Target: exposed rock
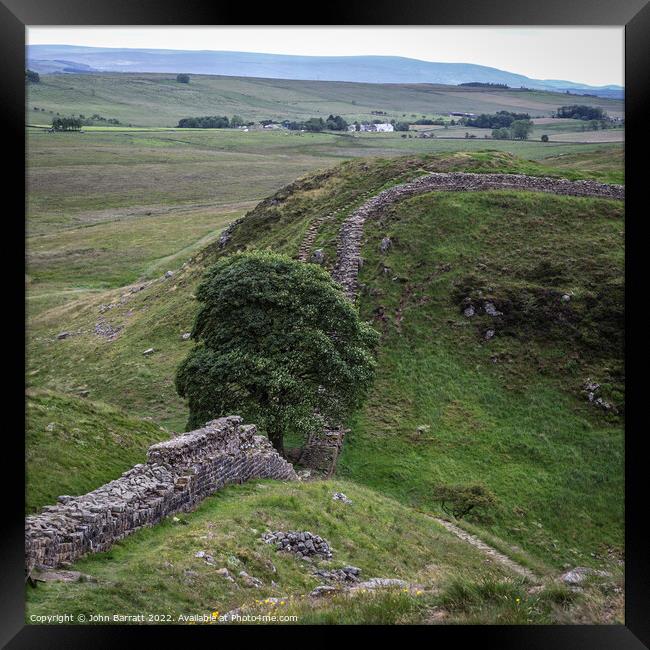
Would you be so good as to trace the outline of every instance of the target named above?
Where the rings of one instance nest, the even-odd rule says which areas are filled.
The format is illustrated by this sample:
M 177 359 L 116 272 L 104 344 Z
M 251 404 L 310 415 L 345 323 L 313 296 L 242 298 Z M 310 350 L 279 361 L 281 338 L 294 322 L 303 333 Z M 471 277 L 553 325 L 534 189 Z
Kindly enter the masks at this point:
M 186 332 L 181 335 L 181 340 L 185 340 L 183 341 L 190 339 L 191 335 L 191 333 L 190 332 Z
M 344 583 L 355 583 L 359 581 L 359 576 L 362 570 L 353 566 L 346 566 L 338 569 L 326 570 L 318 570 L 314 572 L 314 575 L 329 581 Z
M 339 588 L 329 585 L 319 585 L 310 592 L 309 596 L 313 598 L 318 598 L 330 595 L 339 591 Z
M 262 540 L 269 544 L 274 544 L 277 551 L 292 553 L 301 558 L 319 557 L 327 560 L 333 556 L 328 542 L 319 536 L 315 535 L 308 531 L 278 531 L 267 533 L 262 536 Z
M 384 237 L 381 241 L 380 248 L 380 252 L 384 253 L 388 252 L 392 246 L 392 242 L 390 238 L 388 237 Z
M 571 300 L 571 296 L 568 294 L 563 294 L 561 298 L 562 301 L 564 302 L 568 302 Z
M 91 576 L 77 571 L 67 570 L 38 570 L 34 569 L 29 575 L 32 581 L 41 582 L 70 582 L 97 581 Z
M 107 339 L 111 341 L 116 339 L 118 334 L 122 329 L 122 326 L 113 327 L 111 324 L 101 318 L 96 324 L 94 330 L 97 335 Z
M 465 308 L 463 312 L 464 316 L 469 317 L 471 317 L 475 315 L 475 311 L 474 306 L 470 304 L 469 306 Z
M 239 572 L 239 576 L 244 584 L 248 587 L 253 587 L 258 588 L 263 586 L 263 582 L 259 579 L 255 577 L 250 575 L 243 570 Z
M 146 356 L 151 354 L 155 351 L 154 348 L 149 348 L 142 353 Z
M 338 501 L 336 500 L 341 501 L 346 504 L 352 504 L 352 501 L 344 494 L 339 492 L 335 492 L 333 495 L 333 500 Z
M 484 339 L 487 340 L 489 340 L 494 337 L 495 333 L 496 332 L 492 329 L 488 329 L 485 333 L 484 335 Z
M 312 253 L 311 257 L 311 261 L 314 263 L 319 264 L 323 264 L 325 257 L 325 255 L 323 249 L 317 249 Z
M 355 586 L 356 589 L 368 589 L 370 590 L 380 588 L 394 588 L 392 587 L 408 588 L 410 584 L 405 581 L 399 579 L 389 578 L 372 578 L 367 581 L 357 583 Z
M 64 331 L 60 333 L 59 333 L 56 338 L 60 340 L 65 339 L 71 336 L 73 334 L 72 333 L 68 331 Z
M 256 435 L 256 428 L 252 425 L 242 425 L 240 416 L 229 416 L 208 422 L 205 427 L 175 437 L 149 447 L 146 463 L 136 465 L 117 479 L 87 494 L 74 497 L 63 495 L 57 505 L 47 506 L 37 515 L 28 515 L 25 520 L 25 557 L 28 570 L 36 565 L 54 567 L 73 562 L 89 552 L 102 552 L 108 550 L 114 542 L 145 526 L 150 526 L 175 513 L 192 510 L 202 500 L 226 485 L 244 482 L 253 478 L 272 478 L 282 480 L 298 480 L 293 467 L 277 454 L 266 437 Z M 215 560 L 202 549 L 194 555 L 213 565 Z
M 593 569 L 588 567 L 576 567 L 570 570 L 560 576 L 560 580 L 566 584 L 571 585 L 579 585 L 585 582 L 586 579 L 591 576 L 604 578 L 605 577 L 611 577 L 611 574 L 605 571 Z
M 494 317 L 503 315 L 503 312 L 497 310 L 493 303 L 489 302 L 485 302 L 484 305 L 484 309 L 486 313 L 487 314 Z
M 174 274 L 174 272 L 169 270 L 165 272 L 164 277 L 165 278 L 171 278 Z

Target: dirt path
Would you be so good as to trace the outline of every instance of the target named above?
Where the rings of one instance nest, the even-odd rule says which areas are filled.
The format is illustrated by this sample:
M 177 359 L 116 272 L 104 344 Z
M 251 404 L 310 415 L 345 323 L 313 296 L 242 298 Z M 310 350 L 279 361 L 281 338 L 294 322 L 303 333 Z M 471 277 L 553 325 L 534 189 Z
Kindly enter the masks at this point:
M 487 544 L 477 537 L 448 521 L 436 517 L 432 517 L 435 521 L 460 539 L 477 548 L 487 556 L 506 567 L 513 572 L 534 582 L 539 582 L 539 579 L 533 572 Z

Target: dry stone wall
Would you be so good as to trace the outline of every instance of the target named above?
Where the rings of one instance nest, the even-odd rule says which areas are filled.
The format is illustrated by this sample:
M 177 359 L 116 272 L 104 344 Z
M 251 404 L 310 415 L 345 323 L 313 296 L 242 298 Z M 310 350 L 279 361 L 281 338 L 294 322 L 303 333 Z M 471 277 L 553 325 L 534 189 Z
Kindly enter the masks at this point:
M 80 496 L 61 496 L 57 505 L 45 507 L 40 514 L 26 517 L 26 568 L 66 566 L 87 553 L 106 551 L 116 542 L 139 528 L 152 525 L 171 514 L 192 509 L 202 500 L 228 484 L 241 483 L 254 478 L 268 478 L 284 480 L 298 480 L 293 467 L 274 450 L 267 438 L 256 435 L 255 425 L 243 425 L 239 416 L 230 416 L 210 421 L 204 427 L 151 446 L 148 451 L 146 463 L 137 465 L 117 479 L 87 494 Z
M 587 180 L 575 181 L 559 178 L 526 176 L 528 175 L 451 172 L 453 173 L 430 173 L 410 182 L 395 186 L 381 192 L 366 202 L 344 221 L 340 231 L 337 252 L 337 262 L 332 275 L 334 279 L 342 285 L 349 299 L 354 301 L 358 287 L 358 275 L 360 263 L 360 250 L 364 224 L 367 219 L 374 217 L 390 204 L 417 194 L 435 191 L 477 191 L 493 189 L 510 189 L 545 192 L 561 195 L 624 199 L 624 185 L 609 185 Z

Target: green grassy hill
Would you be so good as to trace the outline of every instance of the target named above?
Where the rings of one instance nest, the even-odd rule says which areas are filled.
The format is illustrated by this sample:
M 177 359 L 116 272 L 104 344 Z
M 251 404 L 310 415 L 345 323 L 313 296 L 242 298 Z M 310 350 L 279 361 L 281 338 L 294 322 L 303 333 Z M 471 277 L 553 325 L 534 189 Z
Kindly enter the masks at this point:
M 270 486 L 266 502 L 253 486 L 233 488 L 211 499 L 176 533 L 171 522 L 132 537 L 109 554 L 85 560 L 78 566 L 107 580 L 100 589 L 92 584 L 48 586 L 30 596 L 36 611 L 48 611 L 53 602 L 85 600 L 108 612 L 114 604 L 143 603 L 138 580 L 146 580 L 162 604 L 200 602 L 202 607 L 233 607 L 243 601 L 216 589 L 214 579 L 194 590 L 175 569 L 158 574 L 164 556 L 186 569 L 194 558 L 183 533 L 234 518 L 241 530 L 297 521 L 316 529 L 322 513 L 310 510 L 309 498 L 335 486 L 362 504 L 380 499 L 390 520 L 405 522 L 395 539 L 403 540 L 384 557 L 395 557 L 396 573 L 414 581 L 425 580 L 414 566 L 399 565 L 410 555 L 426 561 L 420 550 L 411 549 L 408 530 L 422 519 L 414 512 L 442 513 L 432 494 L 436 486 L 482 482 L 497 495 L 497 507 L 462 524 L 505 552 L 543 573 L 558 573 L 565 564 L 604 567 L 613 572 L 623 552 L 623 438 L 624 382 L 622 352 L 624 218 L 622 202 L 511 191 L 472 193 L 429 193 L 397 204 L 366 225 L 359 304 L 362 315 L 383 333 L 378 378 L 367 406 L 352 418 L 335 485 Z M 341 220 L 370 193 L 430 171 L 507 172 L 619 181 L 623 178 L 614 158 L 610 166 L 596 156 L 593 170 L 583 158 L 553 167 L 503 153 L 488 151 L 351 160 L 328 170 L 308 174 L 257 205 L 237 228 L 225 250 L 212 242 L 170 278 L 157 280 L 137 293 L 118 289 L 90 293 L 31 315 L 28 363 L 28 384 L 69 394 L 88 389 L 90 399 L 118 404 L 127 411 L 179 431 L 186 418 L 185 406 L 174 393 L 172 375 L 191 344 L 180 339 L 190 329 L 196 307 L 191 294 L 206 266 L 225 253 L 263 247 L 295 255 L 312 220 L 340 208 L 338 215 L 321 226 L 314 247 L 323 248 L 330 269 L 335 259 L 335 239 Z M 480 590 L 478 573 L 470 576 L 471 585 L 448 587 L 445 603 L 460 593 L 461 617 L 483 616 L 499 598 L 492 589 Z M 582 388 L 588 377 L 602 385 L 602 397 L 616 406 L 618 413 L 602 411 L 588 402 Z M 394 606 L 409 620 L 423 620 L 441 603 L 432 596 L 423 609 L 416 601 Z M 253 537 L 248 533 L 225 545 L 240 544 L 256 571 L 263 571 Z M 462 314 L 468 299 L 478 306 L 490 301 L 504 314 L 496 319 L 481 311 L 471 319 Z M 292 576 L 265 594 L 304 593 L 305 579 Z M 356 532 L 328 529 L 336 545 L 355 544 Z M 376 553 L 380 560 L 384 542 L 344 558 L 353 563 Z M 548 607 L 531 603 L 532 620 L 548 623 Z M 342 617 L 347 604 L 321 608 L 322 619 Z M 457 562 L 438 557 L 438 544 L 423 542 L 435 565 Z M 113 341 L 96 333 L 98 322 L 119 328 Z M 389 235 L 394 245 L 387 255 L 380 254 L 378 242 Z M 61 341 L 55 337 L 62 329 L 75 334 Z M 254 500 L 237 507 L 239 494 Z M 372 526 L 385 515 L 376 510 Z M 363 612 L 377 611 L 369 601 Z M 487 328 L 496 332 L 486 341 Z M 227 514 L 241 506 L 241 514 Z
M 137 463 L 144 462 L 148 446 L 167 438 L 169 433 L 149 419 L 145 419 L 128 414 L 113 406 L 69 395 L 41 390 L 29 390 L 27 395 L 26 470 L 26 513 L 36 512 L 44 506 L 55 503 L 58 496 L 64 494 L 84 494 L 114 479 Z
M 490 89 L 426 84 L 376 84 L 345 82 L 284 80 L 193 75 L 189 84 L 176 83 L 175 74 L 85 74 L 41 75 L 41 82 L 28 87 L 26 122 L 33 124 L 50 123 L 54 115 L 84 114 L 87 118 L 97 113 L 106 119 L 116 119 L 125 125 L 144 126 L 175 126 L 180 118 L 203 115 L 241 115 L 245 120 L 276 119 L 295 119 L 340 114 L 347 120 L 377 118 L 370 111 L 385 111 L 387 119 L 418 118 L 452 112 L 492 113 L 501 110 L 528 112 L 533 116 L 549 115 L 561 105 L 576 102 L 602 107 L 613 117 L 623 115 L 622 100 L 568 96 L 553 92 Z
M 74 568 L 89 578 L 73 583 L 41 583 L 27 591 L 27 617 L 45 616 L 62 610 L 75 616 L 86 615 L 86 622 L 115 624 L 114 615 L 150 613 L 160 618 L 138 622 L 176 624 L 186 622 L 179 617 L 220 615 L 240 607 L 245 614 L 297 616 L 298 624 L 483 623 L 521 624 L 561 622 L 585 615 L 603 598 L 596 591 L 580 596 L 552 583 L 538 591 L 500 566 L 486 561 L 482 553 L 448 533 L 432 519 L 359 484 L 336 480 L 302 484 L 257 481 L 225 489 L 202 503 L 195 512 L 171 518 L 153 528 L 140 530 L 108 551 L 78 561 Z M 317 569 L 332 569 L 348 565 L 359 567 L 362 581 L 375 577 L 405 580 L 408 586 L 376 591 L 366 590 L 314 599 L 308 594 L 324 580 L 311 574 Z M 308 563 L 278 552 L 259 538 L 266 530 L 310 530 L 328 540 L 334 558 Z M 334 491 L 343 491 L 352 501 L 351 505 L 331 500 Z M 253 588 L 239 575 L 242 570 L 262 583 Z M 108 617 L 91 622 L 89 614 Z M 230 580 L 223 577 L 223 568 L 230 574 Z

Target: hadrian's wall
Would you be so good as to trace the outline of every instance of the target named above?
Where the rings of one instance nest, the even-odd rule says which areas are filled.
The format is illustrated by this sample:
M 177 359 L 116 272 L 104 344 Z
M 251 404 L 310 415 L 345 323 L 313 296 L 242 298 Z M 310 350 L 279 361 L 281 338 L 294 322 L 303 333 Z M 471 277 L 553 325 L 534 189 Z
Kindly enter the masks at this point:
M 26 566 L 29 571 L 35 566 L 54 567 L 69 564 L 87 553 L 106 551 L 116 542 L 141 527 L 155 524 L 170 514 L 190 510 L 203 499 L 228 484 L 241 483 L 254 478 L 270 478 L 284 480 L 297 480 L 293 467 L 275 451 L 267 438 L 256 435 L 255 425 L 242 425 L 240 416 L 230 416 L 211 421 L 202 428 L 151 446 L 148 450 L 146 463 L 135 466 L 116 479 L 83 496 L 61 496 L 57 505 L 45 507 L 39 514 L 26 517 Z

